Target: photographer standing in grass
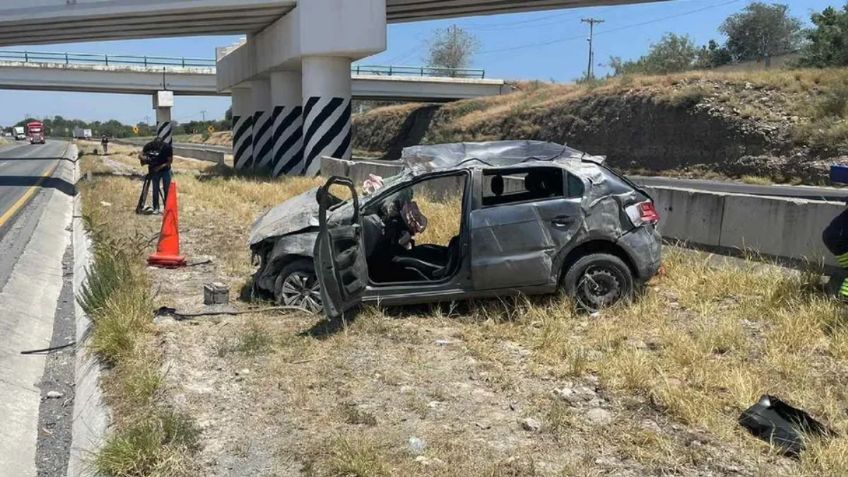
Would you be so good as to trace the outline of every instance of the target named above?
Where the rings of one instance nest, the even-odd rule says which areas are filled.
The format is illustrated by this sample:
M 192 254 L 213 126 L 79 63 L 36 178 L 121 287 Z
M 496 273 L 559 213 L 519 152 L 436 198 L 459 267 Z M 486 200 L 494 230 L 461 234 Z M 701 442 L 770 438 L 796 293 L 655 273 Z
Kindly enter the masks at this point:
M 159 205 L 160 190 L 163 190 L 163 202 L 167 200 L 167 196 L 171 181 L 171 165 L 173 161 L 173 150 L 171 146 L 160 137 L 156 137 L 154 140 L 145 145 L 139 157 L 143 166 L 148 165 L 148 175 L 153 184 L 153 214 L 160 214 L 161 212 Z

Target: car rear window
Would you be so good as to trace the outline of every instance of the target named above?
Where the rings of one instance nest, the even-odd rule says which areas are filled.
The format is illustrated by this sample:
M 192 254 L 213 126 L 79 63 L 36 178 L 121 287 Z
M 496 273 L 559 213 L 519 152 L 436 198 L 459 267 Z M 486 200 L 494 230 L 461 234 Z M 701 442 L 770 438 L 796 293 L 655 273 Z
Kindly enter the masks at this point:
M 537 168 L 495 169 L 483 171 L 483 183 L 482 200 L 483 206 L 489 206 L 513 203 L 571 197 L 581 197 L 583 193 L 583 184 L 578 178 L 566 173 L 563 169 L 555 167 L 541 167 Z

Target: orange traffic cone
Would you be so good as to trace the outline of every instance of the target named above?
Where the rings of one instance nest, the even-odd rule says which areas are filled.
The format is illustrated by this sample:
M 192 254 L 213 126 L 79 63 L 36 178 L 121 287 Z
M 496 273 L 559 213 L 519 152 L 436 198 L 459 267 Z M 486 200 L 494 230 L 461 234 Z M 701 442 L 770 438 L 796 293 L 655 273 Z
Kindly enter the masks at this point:
M 185 257 L 179 255 L 180 251 L 178 221 L 178 206 L 176 182 L 172 181 L 169 188 L 166 201 L 160 235 L 156 253 L 152 254 L 148 259 L 148 265 L 164 268 L 173 268 L 186 266 L 186 261 Z

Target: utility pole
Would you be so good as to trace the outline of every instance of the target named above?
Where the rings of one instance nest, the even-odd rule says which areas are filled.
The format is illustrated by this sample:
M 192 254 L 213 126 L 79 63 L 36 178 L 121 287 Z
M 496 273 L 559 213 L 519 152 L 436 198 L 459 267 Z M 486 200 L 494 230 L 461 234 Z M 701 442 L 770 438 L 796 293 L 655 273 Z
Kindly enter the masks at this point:
M 589 46 L 589 56 L 586 80 L 590 80 L 594 78 L 593 71 L 594 54 L 593 45 L 594 27 L 596 24 L 600 24 L 605 21 L 601 19 L 589 18 L 584 18 L 580 20 L 583 23 L 588 23 L 590 26 L 590 31 L 589 36 L 587 39 Z
M 206 115 L 207 111 L 206 110 L 202 110 L 201 112 L 202 116 L 202 121 L 205 122 L 206 122 Z

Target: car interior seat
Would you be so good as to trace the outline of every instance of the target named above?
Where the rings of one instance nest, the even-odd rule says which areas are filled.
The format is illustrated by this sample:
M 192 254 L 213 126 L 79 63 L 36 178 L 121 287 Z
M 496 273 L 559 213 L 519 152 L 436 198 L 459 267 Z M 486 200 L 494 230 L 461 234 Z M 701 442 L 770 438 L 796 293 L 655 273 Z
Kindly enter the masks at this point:
M 448 277 L 458 263 L 460 243 L 460 236 L 455 236 L 450 241 L 447 247 L 431 244 L 413 247 L 408 253 L 393 257 L 392 261 L 417 280 L 432 281 L 437 281 Z

